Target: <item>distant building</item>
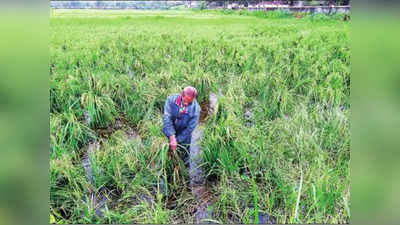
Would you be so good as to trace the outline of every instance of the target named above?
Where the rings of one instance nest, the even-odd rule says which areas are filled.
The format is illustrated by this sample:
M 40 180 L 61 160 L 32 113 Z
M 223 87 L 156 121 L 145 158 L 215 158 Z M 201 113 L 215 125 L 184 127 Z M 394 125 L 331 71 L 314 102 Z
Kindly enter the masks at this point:
M 291 0 L 283 1 L 269 1 L 253 0 L 241 1 L 237 1 L 231 0 L 233 1 L 208 1 L 208 8 L 217 8 L 238 9 L 247 8 L 251 9 L 274 8 L 294 6 L 294 7 L 313 6 L 332 6 L 340 4 L 343 5 L 349 5 L 350 0 L 334 0 L 312 1 L 289 1 Z
M 271 8 L 277 7 L 276 8 L 282 7 L 286 7 L 290 6 L 286 3 L 288 1 L 262 1 L 260 2 L 255 2 L 255 4 L 250 3 L 248 6 L 248 8 L 256 9 Z

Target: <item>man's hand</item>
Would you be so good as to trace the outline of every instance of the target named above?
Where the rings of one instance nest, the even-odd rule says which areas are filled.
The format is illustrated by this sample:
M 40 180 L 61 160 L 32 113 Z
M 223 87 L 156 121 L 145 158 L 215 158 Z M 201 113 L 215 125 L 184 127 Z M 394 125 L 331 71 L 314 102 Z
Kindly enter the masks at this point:
M 177 143 L 175 135 L 173 135 L 169 137 L 170 141 L 170 147 L 171 151 L 175 151 L 177 147 Z

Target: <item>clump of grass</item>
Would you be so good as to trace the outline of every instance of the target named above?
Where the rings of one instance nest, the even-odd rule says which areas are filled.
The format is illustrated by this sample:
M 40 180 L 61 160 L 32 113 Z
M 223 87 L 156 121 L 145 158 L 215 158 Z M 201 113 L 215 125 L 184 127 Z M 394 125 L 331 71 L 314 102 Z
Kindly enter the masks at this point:
M 50 124 L 50 138 L 52 149 L 52 153 L 51 157 L 57 157 L 65 153 L 72 152 L 79 152 L 82 146 L 86 145 L 90 139 L 96 138 L 91 129 L 79 120 L 76 115 L 71 112 L 65 112 L 61 114 L 51 115 Z
M 108 97 L 106 96 L 97 96 L 92 93 L 88 92 L 90 93 L 86 93 L 82 94 L 81 99 L 81 103 L 84 109 L 87 110 L 89 118 L 90 123 L 95 127 L 104 127 L 111 124 L 114 120 L 114 118 L 116 115 L 116 110 L 115 110 L 113 101 Z

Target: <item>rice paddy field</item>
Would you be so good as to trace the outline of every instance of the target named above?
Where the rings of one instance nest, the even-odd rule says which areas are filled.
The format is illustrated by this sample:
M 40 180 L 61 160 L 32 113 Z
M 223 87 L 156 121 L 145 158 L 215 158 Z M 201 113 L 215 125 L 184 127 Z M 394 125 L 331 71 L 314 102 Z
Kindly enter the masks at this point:
M 348 223 L 350 219 L 350 73 L 349 22 L 343 20 L 344 16 L 306 15 L 290 15 L 285 13 L 194 11 L 138 11 L 52 10 L 50 20 L 50 192 L 50 223 L 194 223 L 198 202 L 189 188 L 187 170 L 168 151 L 168 142 L 161 132 L 164 103 L 168 95 L 180 92 L 183 87 L 191 85 L 199 90 L 198 100 L 203 110 L 201 125 L 204 131 L 200 145 L 203 151 L 203 169 L 212 200 L 207 221 L 211 223 L 260 223 L 260 215 L 268 215 L 278 223 Z M 219 94 L 218 105 L 214 114 L 206 115 L 210 92 Z

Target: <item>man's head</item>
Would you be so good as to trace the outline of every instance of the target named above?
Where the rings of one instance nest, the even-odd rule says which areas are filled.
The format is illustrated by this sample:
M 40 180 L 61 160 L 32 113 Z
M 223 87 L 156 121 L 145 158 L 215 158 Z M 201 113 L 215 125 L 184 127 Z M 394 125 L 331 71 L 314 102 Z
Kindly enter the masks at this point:
M 186 105 L 191 104 L 196 97 L 197 95 L 197 91 L 194 87 L 190 86 L 188 86 L 183 89 L 182 93 L 181 93 L 184 105 Z

